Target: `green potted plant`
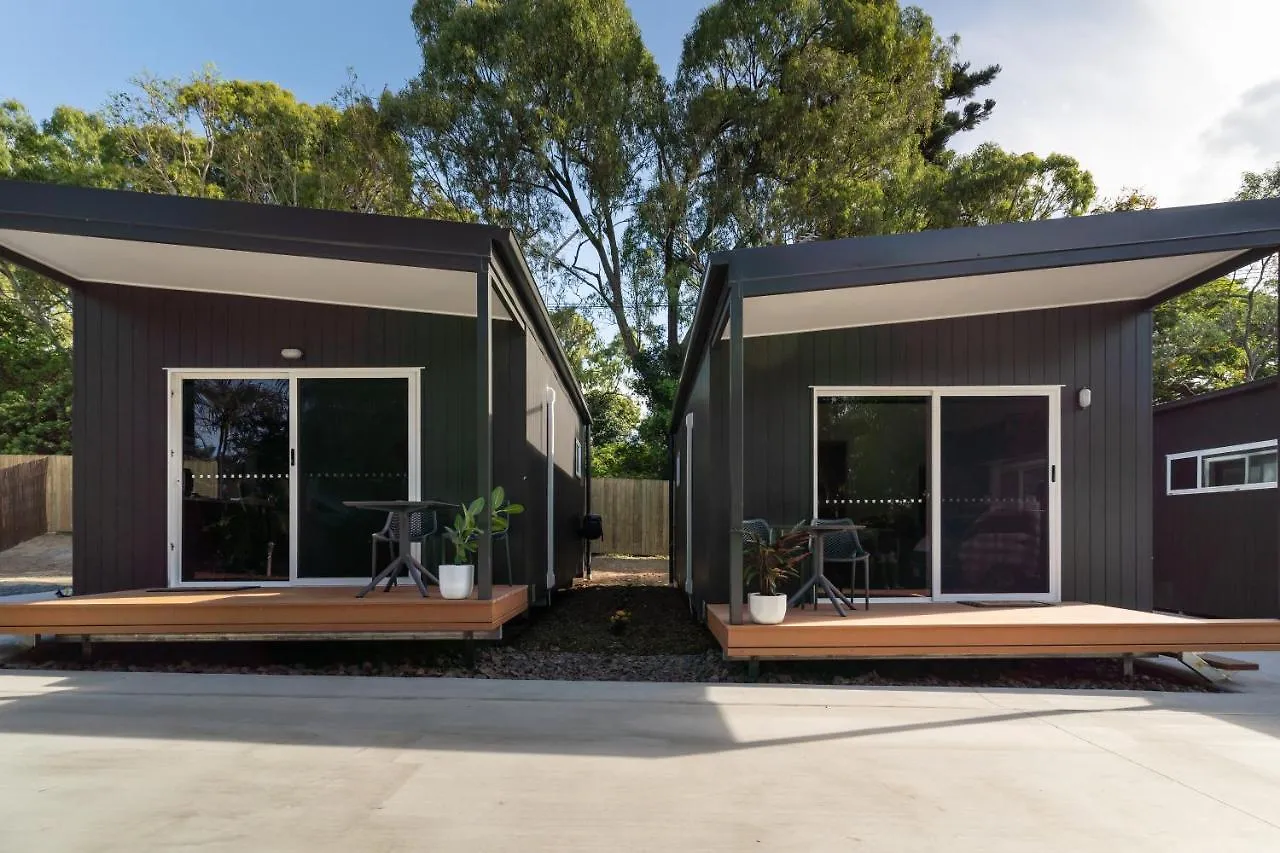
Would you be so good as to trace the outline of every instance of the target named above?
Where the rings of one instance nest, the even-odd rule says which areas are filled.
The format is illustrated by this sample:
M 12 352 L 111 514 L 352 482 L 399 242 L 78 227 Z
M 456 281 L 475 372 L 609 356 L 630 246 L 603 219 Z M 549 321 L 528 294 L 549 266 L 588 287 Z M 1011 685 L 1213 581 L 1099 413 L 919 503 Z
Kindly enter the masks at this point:
M 799 564 L 810 554 L 809 535 L 802 522 L 775 538 L 763 538 L 757 531 L 742 529 L 744 580 L 748 587 L 755 586 L 757 590 L 748 594 L 748 612 L 753 622 L 760 624 L 780 624 L 785 618 L 788 597 L 777 590 L 785 581 L 798 575 Z
M 470 596 L 474 586 L 474 564 L 470 560 L 476 550 L 481 532 L 478 521 L 485 506 L 485 497 L 476 498 L 456 515 L 453 525 L 444 527 L 446 537 L 454 546 L 454 563 L 441 565 L 439 569 L 439 581 L 442 598 L 450 599 L 464 599 Z M 523 505 L 506 502 L 504 489 L 500 486 L 494 489 L 490 498 L 492 534 L 501 534 L 509 528 L 509 516 L 523 513 Z

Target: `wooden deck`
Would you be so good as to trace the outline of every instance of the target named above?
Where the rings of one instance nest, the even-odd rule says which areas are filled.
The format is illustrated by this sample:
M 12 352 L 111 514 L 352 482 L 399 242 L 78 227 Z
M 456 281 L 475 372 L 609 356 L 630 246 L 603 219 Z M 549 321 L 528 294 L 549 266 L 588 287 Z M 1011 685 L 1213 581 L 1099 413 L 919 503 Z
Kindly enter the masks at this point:
M 1069 602 L 1051 606 L 973 606 L 940 603 L 872 604 L 869 612 L 859 608 L 843 619 L 825 605 L 816 609 L 790 610 L 783 625 L 729 624 L 728 605 L 709 605 L 706 613 L 709 627 L 730 659 L 780 659 L 1090 656 L 1195 651 L 1280 650 L 1280 620 L 1216 620 L 1189 618 L 1099 605 Z
M 493 600 L 444 600 L 433 587 L 431 597 L 423 599 L 410 584 L 402 584 L 387 593 L 379 589 L 360 600 L 355 597 L 358 587 L 266 587 L 238 590 L 193 590 L 129 591 L 47 600 L 5 603 L 0 598 L 0 634 L 102 636 L 237 638 L 251 636 L 410 636 L 490 634 L 528 608 L 528 588 L 523 586 L 494 586 Z

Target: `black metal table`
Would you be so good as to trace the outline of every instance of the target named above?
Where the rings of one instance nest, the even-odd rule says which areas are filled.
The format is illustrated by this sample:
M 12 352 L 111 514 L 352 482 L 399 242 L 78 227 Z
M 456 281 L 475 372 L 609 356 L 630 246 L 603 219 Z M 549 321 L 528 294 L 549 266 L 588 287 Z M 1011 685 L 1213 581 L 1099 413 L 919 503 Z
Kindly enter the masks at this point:
M 843 606 L 856 610 L 855 604 L 824 576 L 824 547 L 823 538 L 827 535 L 835 533 L 854 532 L 865 529 L 865 525 L 851 524 L 836 524 L 810 525 L 801 529 L 817 541 L 813 550 L 813 574 L 788 601 L 788 606 L 796 606 L 810 591 L 814 590 L 816 607 L 816 593 L 815 586 L 819 586 L 825 591 L 835 610 L 842 617 L 848 616 Z
M 423 597 L 428 597 L 428 592 L 424 577 L 439 585 L 438 578 L 426 569 L 411 552 L 410 525 L 410 515 L 415 512 L 428 512 L 440 508 L 456 508 L 457 504 L 436 500 L 402 500 L 376 501 L 344 501 L 343 506 L 397 514 L 399 530 L 398 553 L 395 559 L 376 575 L 355 597 L 362 598 L 374 589 L 383 579 L 387 581 L 387 592 L 391 588 L 401 567 L 405 567 Z

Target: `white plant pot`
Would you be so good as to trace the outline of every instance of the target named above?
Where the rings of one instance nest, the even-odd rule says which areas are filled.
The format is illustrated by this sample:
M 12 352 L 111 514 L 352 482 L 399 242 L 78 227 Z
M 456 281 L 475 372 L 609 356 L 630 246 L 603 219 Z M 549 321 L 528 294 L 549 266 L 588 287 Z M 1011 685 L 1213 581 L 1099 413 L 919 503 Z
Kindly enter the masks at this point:
M 787 608 L 787 596 L 782 594 L 764 595 L 757 593 L 750 593 L 748 597 L 748 611 L 753 623 L 773 625 L 783 623 Z
M 474 565 L 466 564 L 444 564 L 439 566 L 438 572 L 440 591 L 443 598 L 456 600 L 469 598 L 474 588 Z

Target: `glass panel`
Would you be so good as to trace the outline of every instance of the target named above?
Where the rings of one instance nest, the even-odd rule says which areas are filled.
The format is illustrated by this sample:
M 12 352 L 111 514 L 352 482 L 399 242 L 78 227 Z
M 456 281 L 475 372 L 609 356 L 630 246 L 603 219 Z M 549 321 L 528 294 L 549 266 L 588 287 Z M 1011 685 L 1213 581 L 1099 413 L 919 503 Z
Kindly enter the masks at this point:
M 185 379 L 182 383 L 182 492 L 181 577 L 183 581 L 289 580 L 289 382 L 282 379 Z
M 1252 454 L 1249 459 L 1248 482 L 1252 484 L 1267 483 L 1277 483 L 1277 451 L 1271 451 Z
M 1198 487 L 1198 480 L 1197 475 L 1199 464 L 1197 456 L 1170 460 L 1169 481 L 1169 488 L 1175 490 L 1194 489 Z
M 1046 397 L 943 397 L 941 401 L 941 592 L 945 594 L 1048 593 L 1050 585 L 1048 531 L 1048 403 Z
M 386 515 L 343 506 L 345 500 L 396 500 L 409 498 L 408 469 L 409 442 L 407 380 L 401 378 L 304 378 L 298 380 L 298 405 L 299 549 L 298 572 L 299 578 L 344 578 L 367 577 L 370 573 L 371 534 L 383 528 Z M 379 550 L 379 568 L 389 560 L 385 546 Z
M 859 533 L 862 546 L 871 554 L 871 590 L 887 595 L 930 596 L 928 525 L 928 480 L 930 401 L 928 397 L 819 397 L 817 405 L 818 449 L 818 514 L 820 518 L 848 518 L 867 527 Z M 827 561 L 825 568 L 829 577 L 842 588 L 850 588 L 852 565 Z M 862 569 L 859 565 L 857 582 L 861 589 Z
M 1230 456 L 1214 458 L 1210 457 L 1204 458 L 1204 474 L 1203 487 L 1243 485 L 1246 481 L 1246 470 L 1247 464 L 1245 456 L 1237 454 Z

